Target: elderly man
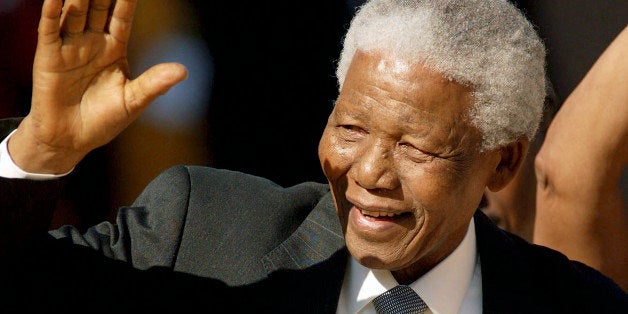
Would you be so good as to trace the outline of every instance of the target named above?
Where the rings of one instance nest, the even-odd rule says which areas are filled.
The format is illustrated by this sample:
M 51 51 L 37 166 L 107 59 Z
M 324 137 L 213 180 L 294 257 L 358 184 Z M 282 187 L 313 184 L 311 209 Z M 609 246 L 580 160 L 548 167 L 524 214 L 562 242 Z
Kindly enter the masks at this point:
M 498 229 L 477 209 L 485 189 L 500 190 L 517 173 L 540 119 L 544 95 L 544 47 L 529 22 L 506 0 L 446 1 L 371 0 L 357 13 L 346 36 L 337 72 L 340 92 L 319 144 L 319 159 L 330 184 L 304 183 L 286 189 L 261 178 L 221 169 L 180 166 L 167 170 L 150 184 L 131 207 L 120 208 L 116 223 L 103 222 L 82 234 L 70 225 L 45 235 L 57 184 L 89 151 L 111 140 L 140 114 L 150 101 L 187 76 L 183 65 L 162 63 L 133 80 L 128 79 L 125 53 L 135 1 L 93 1 L 68 1 L 48 0 L 44 3 L 35 62 L 32 111 L 0 146 L 3 196 L 3 248 L 9 267 L 40 286 L 18 289 L 9 295 L 21 300 L 21 293 L 34 293 L 40 302 L 56 303 L 68 290 L 86 300 L 106 300 L 99 305 L 130 301 L 137 306 L 211 303 L 209 310 L 232 306 L 228 311 L 240 311 L 243 304 L 259 311 L 301 313 L 489 313 L 626 312 L 626 295 L 609 279 L 583 264 L 572 262 L 558 252 L 532 245 Z M 35 278 L 40 271 L 67 284 L 52 284 L 45 278 Z M 89 289 L 72 286 L 88 282 Z M 110 290 L 111 281 L 121 286 Z

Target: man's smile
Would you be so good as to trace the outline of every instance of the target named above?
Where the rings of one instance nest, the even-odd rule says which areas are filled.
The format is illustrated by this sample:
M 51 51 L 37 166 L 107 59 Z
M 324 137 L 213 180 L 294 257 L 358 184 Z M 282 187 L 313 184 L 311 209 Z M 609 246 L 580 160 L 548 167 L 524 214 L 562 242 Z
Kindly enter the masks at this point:
M 379 209 L 377 210 L 372 208 L 364 209 L 354 205 L 351 208 L 348 214 L 349 218 L 349 224 L 351 224 L 356 232 L 371 239 L 385 239 L 399 232 L 406 231 L 409 222 L 408 220 L 414 221 L 414 216 L 411 212 L 405 211 L 396 211 Z
M 365 216 L 383 219 L 386 218 L 391 218 L 397 216 L 403 215 L 408 213 L 397 213 L 381 211 L 372 211 L 361 209 L 359 209 L 361 213 Z

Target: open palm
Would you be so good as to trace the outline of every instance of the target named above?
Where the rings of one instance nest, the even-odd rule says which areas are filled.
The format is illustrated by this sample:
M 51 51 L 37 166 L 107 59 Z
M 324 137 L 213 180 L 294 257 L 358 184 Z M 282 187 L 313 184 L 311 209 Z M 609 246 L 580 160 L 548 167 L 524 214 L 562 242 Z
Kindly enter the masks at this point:
M 90 150 L 108 143 L 136 118 L 148 105 L 155 98 L 186 77 L 185 68 L 178 64 L 163 64 L 155 66 L 132 81 L 129 76 L 126 55 L 136 0 L 98 0 L 46 0 L 43 6 L 33 70 L 33 93 L 31 110 L 18 130 L 22 133 L 15 137 L 20 140 L 27 138 L 46 153 L 63 158 L 59 171 L 75 164 Z

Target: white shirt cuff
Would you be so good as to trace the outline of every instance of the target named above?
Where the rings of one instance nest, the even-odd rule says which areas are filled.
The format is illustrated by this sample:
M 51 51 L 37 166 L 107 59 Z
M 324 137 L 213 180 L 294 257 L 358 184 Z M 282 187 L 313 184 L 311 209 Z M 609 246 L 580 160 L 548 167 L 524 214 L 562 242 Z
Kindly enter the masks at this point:
M 8 141 L 15 131 L 14 129 L 0 144 L 0 177 L 18 179 L 43 180 L 47 180 L 59 178 L 71 173 L 73 169 L 66 173 L 57 175 L 55 174 L 46 174 L 30 173 L 23 170 L 17 166 L 11 158 L 8 151 Z

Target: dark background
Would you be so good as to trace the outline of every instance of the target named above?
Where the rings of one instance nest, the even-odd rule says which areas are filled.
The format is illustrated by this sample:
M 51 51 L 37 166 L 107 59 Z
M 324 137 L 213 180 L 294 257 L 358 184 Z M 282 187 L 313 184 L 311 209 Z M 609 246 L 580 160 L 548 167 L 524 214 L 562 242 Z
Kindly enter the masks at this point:
M 70 176 L 66 193 L 60 204 L 53 226 L 71 222 L 82 228 L 104 219 L 111 219 L 117 207 L 130 204 L 145 185 L 160 172 L 175 164 L 199 164 L 242 171 L 266 177 L 285 186 L 308 180 L 325 182 L 317 157 L 318 140 L 337 93 L 334 69 L 339 53 L 342 37 L 353 11 L 360 1 L 239 1 L 145 0 L 139 2 L 129 54 L 133 74 L 138 75 L 148 64 L 166 61 L 180 61 L 190 68 L 190 79 L 164 97 L 163 104 L 156 104 L 114 142 L 91 153 Z M 517 1 L 518 5 L 537 27 L 547 46 L 549 74 L 560 103 L 572 91 L 604 49 L 628 23 L 628 3 L 624 0 L 589 1 L 585 0 Z M 41 0 L 3 0 L 0 9 L 0 118 L 28 114 L 32 65 Z

